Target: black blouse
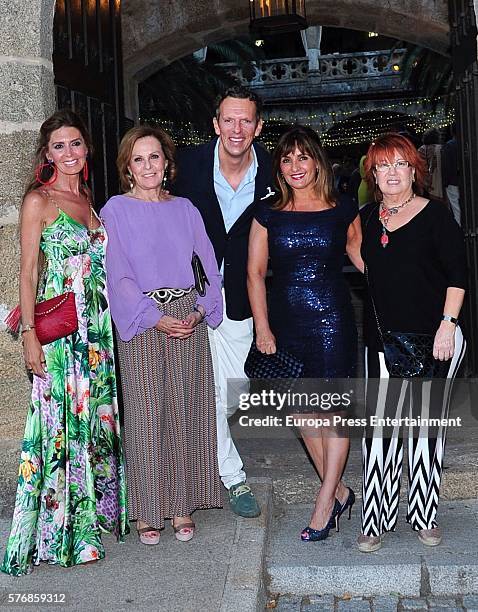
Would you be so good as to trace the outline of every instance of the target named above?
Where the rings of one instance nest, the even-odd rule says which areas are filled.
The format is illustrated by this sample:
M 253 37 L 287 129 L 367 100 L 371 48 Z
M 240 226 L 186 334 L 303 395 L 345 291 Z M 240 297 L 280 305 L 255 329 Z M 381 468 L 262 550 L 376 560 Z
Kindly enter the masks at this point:
M 420 212 L 402 227 L 388 233 L 389 243 L 384 249 L 380 242 L 382 225 L 378 217 L 378 204 L 369 204 L 361 210 L 363 237 L 361 252 L 368 270 L 369 288 L 373 298 L 382 330 L 435 334 L 440 323 L 448 287 L 467 288 L 467 267 L 463 232 L 446 206 L 441 202 L 430 200 Z M 374 313 L 369 302 L 366 306 L 364 333 L 366 345 L 374 347 L 378 343 Z

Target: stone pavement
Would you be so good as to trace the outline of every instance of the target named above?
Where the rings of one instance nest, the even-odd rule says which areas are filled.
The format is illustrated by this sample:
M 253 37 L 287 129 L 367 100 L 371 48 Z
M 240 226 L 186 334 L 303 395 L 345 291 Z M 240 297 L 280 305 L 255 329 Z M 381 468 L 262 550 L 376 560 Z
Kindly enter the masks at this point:
M 267 609 L 273 609 L 277 612 L 404 612 L 412 611 L 417 612 L 478 612 L 478 596 L 452 597 L 425 597 L 407 598 L 396 595 L 363 598 L 355 597 L 338 598 L 331 595 L 312 595 L 310 596 L 287 596 L 271 597 L 267 604 Z
M 298 533 L 307 523 L 319 482 L 299 440 L 287 429 L 270 432 L 247 430 L 235 423 L 232 428 L 249 476 L 264 509 L 261 518 L 248 520 L 235 517 L 228 509 L 195 513 L 197 533 L 191 543 L 176 542 L 169 526 L 164 530 L 159 546 L 149 548 L 140 544 L 134 531 L 121 546 L 110 536 L 105 537 L 107 557 L 96 565 L 66 569 L 44 565 L 35 568 L 31 575 L 17 579 L 0 574 L 0 609 L 13 611 L 52 610 L 107 612 L 256 612 L 267 607 L 289 612 L 330 610 L 336 612 L 370 610 L 377 612 L 392 610 L 478 610 L 478 549 L 477 523 L 478 511 L 478 439 L 476 423 L 465 414 L 465 426 L 461 432 L 450 432 L 447 448 L 439 520 L 445 531 L 444 543 L 435 549 L 424 549 L 401 517 L 398 532 L 387 535 L 382 550 L 370 555 L 359 554 L 353 545 L 359 530 L 359 503 L 354 507 L 352 521 L 341 520 L 341 530 L 322 543 L 301 543 Z M 2 554 L 9 526 L 20 442 L 0 437 L 0 550 Z M 21 593 L 25 598 L 36 593 L 66 593 L 66 604 L 22 604 L 8 605 L 9 594 Z M 354 437 L 344 480 L 360 496 L 360 440 Z M 462 404 L 458 397 L 453 406 L 454 412 L 460 412 Z
M 169 524 L 163 532 L 158 546 L 145 546 L 140 543 L 134 530 L 121 545 L 111 535 L 104 536 L 106 558 L 95 564 L 64 568 L 42 564 L 34 569 L 30 575 L 16 578 L 0 573 L 0 609 L 13 612 L 23 612 L 64 610 L 70 612 L 254 612 L 263 608 L 266 597 L 262 572 L 266 533 L 271 512 L 271 482 L 265 478 L 251 482 L 263 509 L 261 517 L 249 520 L 236 517 L 227 506 L 222 510 L 198 511 L 193 515 L 198 529 L 192 541 L 185 543 L 176 540 Z M 41 605 L 33 602 L 34 594 L 50 594 L 60 602 Z M 3 519 L 0 523 L 0 548 L 3 553 L 10 521 Z M 25 600 L 30 596 L 31 603 L 9 603 L 17 594 Z

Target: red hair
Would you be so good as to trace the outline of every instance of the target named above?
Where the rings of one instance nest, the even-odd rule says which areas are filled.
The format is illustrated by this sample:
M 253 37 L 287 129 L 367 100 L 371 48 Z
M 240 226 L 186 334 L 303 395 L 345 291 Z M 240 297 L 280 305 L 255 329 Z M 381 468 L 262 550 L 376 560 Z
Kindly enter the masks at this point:
M 415 181 L 416 191 L 421 193 L 424 185 L 427 174 L 427 168 L 426 163 L 423 157 L 418 151 L 410 139 L 397 133 L 388 133 L 378 137 L 369 147 L 364 165 L 365 175 L 366 180 L 372 192 L 377 192 L 378 188 L 374 176 L 375 166 L 382 162 L 392 162 L 397 153 L 413 167 L 415 171 Z

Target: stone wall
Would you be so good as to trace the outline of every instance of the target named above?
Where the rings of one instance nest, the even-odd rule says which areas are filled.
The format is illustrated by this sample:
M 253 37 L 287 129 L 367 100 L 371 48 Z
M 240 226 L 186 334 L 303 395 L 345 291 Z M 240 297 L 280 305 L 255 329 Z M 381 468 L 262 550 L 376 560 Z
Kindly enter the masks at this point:
M 155 0 L 122 0 L 122 26 L 126 114 L 134 120 L 138 116 L 137 84 L 167 64 L 206 45 L 247 34 L 249 23 L 249 0 L 173 0 L 159 2 Z M 420 44 L 446 55 L 448 48 L 448 9 L 446 0 L 397 0 L 392 3 L 378 3 L 374 0 L 307 0 L 307 16 L 309 25 L 332 26 L 367 31 L 374 31 L 399 39 Z
M 18 240 L 18 213 L 26 177 L 29 171 L 39 127 L 43 121 L 55 109 L 52 56 L 52 37 L 54 0 L 0 0 L 0 81 L 2 85 L 2 94 L 0 98 L 0 316 L 18 302 L 19 245 Z M 0 333 L 0 439 L 20 437 L 25 416 L 30 385 L 23 363 L 20 342 L 1 328 Z

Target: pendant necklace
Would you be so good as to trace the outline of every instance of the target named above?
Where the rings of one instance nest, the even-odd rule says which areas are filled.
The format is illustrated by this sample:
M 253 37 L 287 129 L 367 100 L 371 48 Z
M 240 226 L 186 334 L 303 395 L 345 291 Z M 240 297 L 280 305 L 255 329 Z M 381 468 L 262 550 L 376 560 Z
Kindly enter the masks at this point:
M 383 248 L 387 246 L 389 242 L 389 237 L 387 232 L 387 228 L 390 217 L 396 214 L 410 202 L 414 199 L 416 194 L 412 193 L 410 197 L 400 205 L 388 207 L 384 204 L 383 199 L 380 204 L 379 213 L 379 219 L 382 225 L 382 234 L 380 238 L 380 242 Z

